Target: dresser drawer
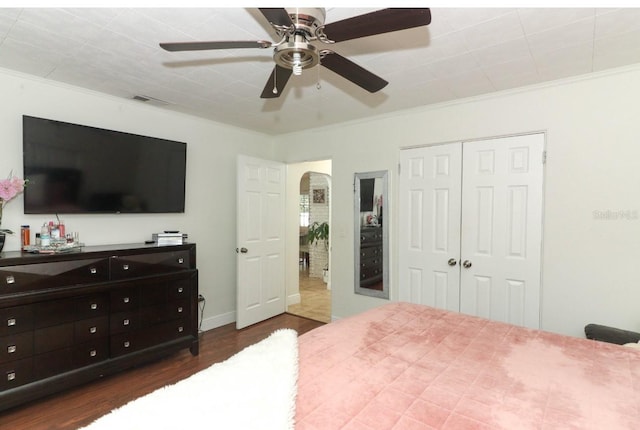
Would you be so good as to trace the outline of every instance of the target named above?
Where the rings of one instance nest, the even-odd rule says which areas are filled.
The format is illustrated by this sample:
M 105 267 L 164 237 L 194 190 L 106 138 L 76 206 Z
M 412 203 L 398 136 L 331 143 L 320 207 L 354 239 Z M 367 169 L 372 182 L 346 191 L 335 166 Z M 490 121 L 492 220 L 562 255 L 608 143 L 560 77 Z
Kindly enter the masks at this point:
M 116 313 L 111 315 L 109 324 L 110 328 L 109 331 L 111 335 L 120 333 L 129 332 L 140 328 L 140 318 L 138 310 L 133 311 Z
M 140 290 L 136 286 L 131 288 L 122 288 L 112 291 L 110 295 L 110 309 L 112 313 L 115 312 L 130 311 L 139 308 L 140 293 L 139 295 Z
M 361 261 L 377 257 L 381 259 L 382 257 L 382 247 L 379 245 L 373 245 L 369 247 L 362 247 L 360 250 L 360 259 Z
M 182 299 L 188 299 L 190 294 L 190 280 L 184 279 L 186 280 L 179 280 L 170 282 L 168 289 L 168 294 L 169 300 Z
M 79 319 L 90 318 L 103 315 L 108 315 L 109 309 L 109 295 L 105 293 L 90 295 L 80 297 L 74 300 L 74 319 Z
M 33 332 L 25 332 L 0 338 L 0 363 L 22 359 L 31 356 L 33 353 Z
M 366 246 L 369 244 L 373 244 L 382 242 L 382 228 L 371 227 L 369 228 L 361 228 L 361 245 Z
M 369 281 L 373 282 L 382 279 L 382 267 L 367 267 L 360 270 L 360 281 Z
M 61 373 L 73 370 L 74 366 L 73 361 L 73 347 L 67 347 L 69 348 L 60 349 L 37 355 L 33 357 L 33 376 L 35 380 L 46 378 Z
M 107 337 L 104 337 L 99 339 L 81 344 L 75 347 L 73 353 L 73 362 L 75 367 L 82 367 L 106 360 L 109 358 L 109 341 Z
M 0 294 L 7 293 L 46 289 L 79 285 L 109 280 L 108 259 L 83 259 L 44 263 L 28 264 L 0 267 Z
M 144 327 L 172 320 L 184 318 L 189 314 L 188 300 L 178 300 L 170 303 L 165 303 L 154 306 L 142 308 L 140 310 L 140 324 Z
M 0 309 L 0 337 L 8 335 L 32 330 L 34 326 L 33 313 L 33 305 L 20 306 Z
M 82 343 L 104 337 L 109 335 L 109 317 L 105 315 L 97 317 L 83 320 L 75 322 L 74 327 L 74 343 Z
M 169 322 L 146 328 L 111 336 L 110 341 L 110 347 L 111 357 L 116 357 L 157 345 L 189 335 L 189 331 L 190 327 L 188 319 Z
M 73 321 L 75 319 L 76 301 L 73 299 L 64 299 L 45 302 L 40 302 L 33 305 L 34 314 L 35 318 L 34 323 L 34 328 L 37 329 L 63 324 L 64 323 Z
M 168 284 L 166 280 L 158 281 L 152 281 L 138 282 L 137 284 L 140 289 L 140 308 L 150 306 L 167 303 L 168 297 Z
M 26 358 L 26 359 L 14 361 L 6 363 L 0 363 L 0 390 L 7 390 L 29 383 L 33 380 L 33 363 L 32 358 Z
M 34 333 L 34 353 L 38 354 L 63 348 L 72 346 L 74 342 L 74 322 L 50 327 L 37 330 Z
M 157 252 L 145 254 L 115 256 L 110 258 L 111 276 L 112 280 L 117 280 L 168 273 L 172 273 L 178 270 L 187 270 L 191 268 L 190 255 L 188 250 L 179 251 Z

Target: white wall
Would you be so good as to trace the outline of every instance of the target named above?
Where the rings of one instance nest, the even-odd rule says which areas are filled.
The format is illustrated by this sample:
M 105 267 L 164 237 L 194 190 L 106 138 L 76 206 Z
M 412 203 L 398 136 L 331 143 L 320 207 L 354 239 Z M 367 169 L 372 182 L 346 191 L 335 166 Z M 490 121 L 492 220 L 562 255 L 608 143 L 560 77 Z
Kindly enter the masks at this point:
M 333 317 L 344 317 L 386 301 L 353 294 L 353 173 L 390 169 L 390 180 L 391 298 L 397 299 L 397 206 L 395 199 L 399 150 L 403 147 L 539 131 L 546 131 L 548 156 L 545 184 L 545 220 L 543 266 L 542 325 L 544 329 L 583 337 L 582 326 L 592 321 L 640 331 L 638 308 L 640 301 L 640 246 L 640 206 L 637 190 L 640 180 L 638 137 L 640 133 L 640 67 L 630 67 L 596 76 L 432 107 L 421 108 L 359 122 L 280 136 L 274 153 L 274 138 L 179 114 L 6 71 L 0 71 L 0 175 L 22 173 L 21 116 L 26 114 L 188 142 L 186 214 L 175 215 L 118 215 L 64 216 L 68 229 L 79 231 L 86 245 L 144 241 L 154 232 L 170 228 L 188 232 L 191 241 L 197 243 L 201 291 L 207 299 L 204 329 L 235 319 L 235 161 L 238 153 L 296 163 L 308 160 L 332 159 L 332 184 L 331 261 Z M 41 225 L 45 217 L 23 215 L 20 196 L 5 207 L 2 227 L 17 230 L 21 224 Z M 292 239 L 287 231 L 287 261 L 297 261 L 297 248 L 289 246 Z M 18 235 L 10 237 L 5 250 L 19 249 Z M 287 289 L 292 274 L 287 268 Z M 293 240 L 297 242 L 297 230 L 293 231 Z
M 397 204 L 396 200 L 399 151 L 404 147 L 540 131 L 546 132 L 548 156 L 545 177 L 545 206 L 541 327 L 547 330 L 583 337 L 583 325 L 593 322 L 634 330 L 640 330 L 640 170 L 640 102 L 640 67 L 628 67 L 582 79 L 574 79 L 442 105 L 417 109 L 343 125 L 280 136 L 277 150 L 288 163 L 310 158 L 332 158 L 332 303 L 334 316 L 345 317 L 386 301 L 353 294 L 353 176 L 356 172 L 388 169 L 391 173 L 389 203 L 392 208 L 389 221 L 391 244 L 391 299 L 397 299 Z M 613 220 L 618 211 L 627 211 Z
M 235 317 L 236 285 L 235 259 L 236 191 L 236 157 L 239 153 L 271 159 L 273 154 L 271 140 L 263 135 L 144 105 L 138 102 L 120 99 L 7 71 L 0 70 L 0 92 L 2 99 L 0 106 L 0 177 L 5 177 L 12 169 L 16 175 L 22 176 L 22 114 L 187 142 L 186 208 L 184 214 L 122 215 L 63 215 L 67 230 L 80 232 L 81 241 L 88 245 L 143 242 L 153 234 L 170 228 L 189 233 L 189 241 L 196 243 L 200 291 L 207 300 L 204 328 L 233 321 Z M 32 230 L 54 216 L 23 215 L 22 196 L 5 205 L 2 227 L 19 231 L 21 224 L 31 224 Z M 5 250 L 19 250 L 19 235 L 9 236 Z

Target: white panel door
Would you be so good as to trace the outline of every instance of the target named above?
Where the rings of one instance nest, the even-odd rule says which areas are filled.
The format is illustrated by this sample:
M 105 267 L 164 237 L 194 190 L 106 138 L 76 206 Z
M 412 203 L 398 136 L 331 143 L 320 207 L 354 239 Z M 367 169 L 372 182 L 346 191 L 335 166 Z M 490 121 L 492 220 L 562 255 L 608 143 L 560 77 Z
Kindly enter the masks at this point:
M 286 307 L 284 274 L 285 270 L 284 248 L 285 174 L 285 165 L 281 163 L 249 157 L 240 155 L 238 159 L 237 174 L 237 310 L 236 326 L 239 329 L 285 312 Z
M 400 157 L 399 300 L 419 303 L 534 328 L 539 328 L 541 270 L 543 171 L 544 134 L 521 136 L 402 150 Z
M 463 189 L 461 251 L 461 312 L 533 328 L 539 328 L 539 315 L 541 272 L 543 165 L 544 135 L 537 134 L 472 142 L 463 146 Z
M 400 282 L 399 300 L 428 305 L 449 310 L 459 310 L 459 282 L 460 272 L 458 266 L 460 251 L 461 181 L 461 161 L 462 147 L 460 143 L 404 150 L 401 152 L 400 189 L 402 194 L 400 199 L 400 248 L 399 252 L 400 266 L 399 278 Z

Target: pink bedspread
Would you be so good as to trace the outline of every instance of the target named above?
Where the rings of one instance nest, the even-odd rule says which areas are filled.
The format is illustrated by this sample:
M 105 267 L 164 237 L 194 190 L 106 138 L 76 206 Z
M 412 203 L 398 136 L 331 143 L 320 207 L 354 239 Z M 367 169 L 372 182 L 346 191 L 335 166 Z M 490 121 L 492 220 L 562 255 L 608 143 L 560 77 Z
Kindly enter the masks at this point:
M 408 303 L 392 303 L 359 315 L 343 319 L 306 333 L 299 338 L 300 360 L 296 421 L 296 430 L 369 429 L 510 429 L 601 429 L 640 429 L 640 351 L 616 345 L 558 335 Z

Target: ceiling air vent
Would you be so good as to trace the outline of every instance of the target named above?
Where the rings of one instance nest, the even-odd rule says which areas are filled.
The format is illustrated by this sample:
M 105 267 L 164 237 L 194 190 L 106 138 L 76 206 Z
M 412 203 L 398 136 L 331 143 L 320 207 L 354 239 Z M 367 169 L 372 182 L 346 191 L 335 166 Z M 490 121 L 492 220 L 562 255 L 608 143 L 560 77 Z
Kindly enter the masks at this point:
M 169 105 L 169 103 L 165 101 L 155 98 L 149 96 L 141 95 L 135 95 L 131 98 L 134 100 L 140 101 L 146 103 L 158 106 L 164 106 Z

